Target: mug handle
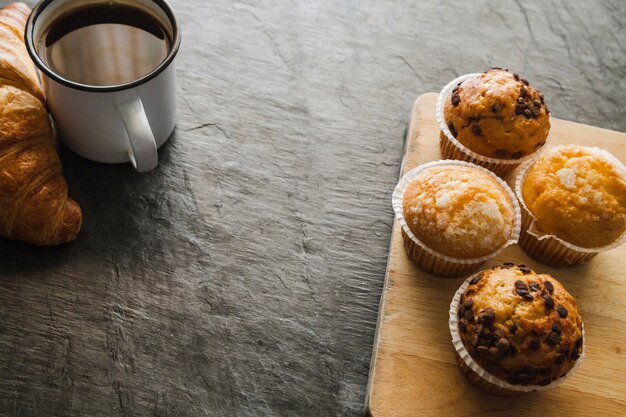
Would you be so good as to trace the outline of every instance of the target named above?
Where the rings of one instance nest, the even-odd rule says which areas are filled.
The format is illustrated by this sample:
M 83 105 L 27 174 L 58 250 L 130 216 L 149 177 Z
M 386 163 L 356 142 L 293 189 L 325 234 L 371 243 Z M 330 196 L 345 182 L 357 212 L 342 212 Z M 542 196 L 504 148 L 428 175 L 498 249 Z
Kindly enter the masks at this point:
M 130 148 L 127 152 L 131 163 L 137 172 L 148 172 L 154 169 L 158 164 L 158 159 L 157 148 L 153 133 L 150 127 L 141 99 L 137 97 L 132 100 L 116 104 L 115 107 L 122 120 L 129 139 Z

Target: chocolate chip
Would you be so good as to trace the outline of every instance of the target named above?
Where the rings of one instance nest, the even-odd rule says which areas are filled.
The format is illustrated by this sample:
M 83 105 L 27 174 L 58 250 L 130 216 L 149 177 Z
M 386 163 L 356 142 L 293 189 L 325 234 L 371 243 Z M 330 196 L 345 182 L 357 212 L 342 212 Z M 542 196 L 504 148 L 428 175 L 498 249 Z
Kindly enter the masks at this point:
M 478 320 L 482 325 L 487 327 L 491 325 L 493 322 L 495 318 L 495 312 L 492 308 L 488 308 L 484 310 L 478 315 Z
M 524 97 L 525 95 L 526 97 L 527 91 L 525 87 L 524 87 L 523 86 L 520 90 L 520 96 Z
M 460 95 L 459 97 L 458 93 L 453 93 L 451 97 L 451 102 L 454 107 L 458 106 L 458 105 L 460 102 Z
M 453 136 L 456 137 L 457 135 L 457 131 L 453 123 L 451 122 L 449 122 L 448 125 L 450 131 Z
M 496 345 L 497 347 L 503 354 L 509 351 L 510 347 L 510 343 L 507 339 L 503 338 L 501 338 L 497 341 Z
M 550 310 L 554 308 L 555 302 L 554 304 L 554 299 L 549 295 L 543 294 L 542 296 L 544 300 L 546 309 Z
M 531 268 L 523 264 L 519 264 L 518 266 L 519 270 L 525 274 L 530 274 L 532 272 Z
M 471 130 L 473 134 L 477 135 L 481 135 L 481 129 L 479 125 L 475 124 L 476 125 L 472 125 Z
M 521 104 L 517 104 L 515 107 L 515 111 L 516 115 L 521 115 L 524 111 L 526 107 L 525 105 Z
M 501 150 L 496 150 L 496 156 L 502 158 L 507 156 L 509 151 L 500 149 Z
M 553 284 L 549 281 L 544 281 L 544 285 L 547 290 L 552 294 L 554 290 Z
M 516 81 L 520 81 L 520 77 L 517 73 L 513 73 L 513 76 Z
M 496 102 L 497 103 L 492 104 L 491 109 L 493 113 L 497 113 L 498 112 L 502 109 L 502 105 L 500 103 Z
M 514 266 L 515 264 L 512 262 L 504 262 L 502 265 L 502 267 L 509 268 Z
M 510 328 L 509 330 L 511 334 L 515 334 L 518 328 L 518 326 L 514 323 Z
M 464 316 L 469 322 L 473 321 L 474 317 L 474 313 L 473 310 L 469 309 L 464 312 Z
M 483 355 L 487 355 L 489 352 L 489 348 L 486 346 L 478 346 L 476 349 L 478 353 L 478 354 Z
M 541 104 L 544 104 L 544 95 L 541 93 L 539 93 L 540 100 Z
M 540 112 L 541 111 L 537 108 L 533 108 L 531 111 L 533 117 L 535 117 L 535 118 L 539 116 Z
M 503 68 L 499 67 L 494 67 L 496 66 L 492 67 L 491 66 L 491 70 L 503 70 Z
M 534 281 L 532 281 L 529 283 L 529 287 L 530 291 L 532 291 L 537 292 L 535 291 L 540 291 L 540 284 Z
M 555 309 L 561 318 L 566 318 L 568 314 L 568 310 L 564 307 L 560 305 Z
M 556 345 L 561 342 L 561 337 L 558 333 L 554 332 L 550 332 L 546 340 L 548 344 L 552 345 Z
M 539 350 L 540 348 L 541 342 L 539 338 L 534 338 L 529 344 L 529 348 L 533 350 Z
M 528 292 L 527 290 L 521 289 L 517 289 L 516 292 L 518 295 L 527 300 L 532 300 L 534 299 L 533 295 Z
M 533 103 L 536 107 L 541 107 L 541 103 L 542 104 L 540 100 L 535 99 L 534 98 Z
M 561 353 L 555 357 L 555 362 L 556 364 L 560 364 L 564 363 L 564 362 L 568 355 L 565 353 Z
M 462 333 L 466 333 L 467 329 L 467 326 L 465 322 L 461 321 L 459 323 L 459 328 Z
M 528 290 L 527 284 L 524 281 L 520 280 L 516 280 L 514 284 L 515 288 L 518 289 Z
M 516 347 L 514 345 L 510 345 L 510 356 L 515 356 L 517 353 L 518 352 Z
M 479 337 L 478 341 L 477 342 L 477 346 L 483 346 L 488 347 L 491 345 L 491 341 L 489 338 Z
M 560 335 L 561 333 L 562 335 L 562 329 L 560 325 L 556 323 L 552 325 L 552 331 Z
M 524 109 L 523 113 L 526 118 L 529 119 L 532 117 L 532 112 L 529 108 L 525 108 L 527 109 Z
M 575 348 L 578 349 L 582 346 L 583 340 L 583 336 L 580 336 L 575 342 Z
M 514 152 L 511 156 L 516 159 L 522 157 L 524 154 L 524 152 L 522 151 L 518 151 Z
M 483 275 L 482 273 L 477 275 L 470 281 L 470 285 L 474 285 L 478 283 L 483 277 Z
M 528 86 L 529 84 L 528 80 L 527 80 L 523 78 L 522 77 L 521 81 L 524 85 Z
M 467 298 L 463 303 L 463 309 L 466 310 L 472 308 L 473 304 L 474 306 L 474 302 L 473 298 Z
M 540 385 L 545 386 L 550 384 L 551 382 L 551 378 L 547 377 L 547 378 L 542 379 L 539 384 Z
M 459 89 L 459 85 L 458 85 L 454 87 L 452 91 L 453 94 L 457 93 Z

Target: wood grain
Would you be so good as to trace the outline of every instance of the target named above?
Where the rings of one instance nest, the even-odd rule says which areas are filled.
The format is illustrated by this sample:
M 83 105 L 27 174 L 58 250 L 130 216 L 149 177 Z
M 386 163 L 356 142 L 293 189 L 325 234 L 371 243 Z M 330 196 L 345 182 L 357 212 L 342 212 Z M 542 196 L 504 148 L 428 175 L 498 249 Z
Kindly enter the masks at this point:
M 464 278 L 450 279 L 434 277 L 418 269 L 407 258 L 403 248 L 399 225 L 395 221 L 393 231 L 387 270 L 381 302 L 366 401 L 367 410 L 373 417 L 412 416 L 476 416 L 547 415 L 586 416 L 622 415 L 626 414 L 626 382 L 623 377 L 626 372 L 626 307 L 623 302 L 626 297 L 626 286 L 622 266 L 626 253 L 626 246 L 599 255 L 588 264 L 568 269 L 550 268 L 531 259 L 517 246 L 509 247 L 495 259 L 488 262 L 485 267 L 506 261 L 528 264 L 539 271 L 551 274 L 561 281 L 577 300 L 586 326 L 587 355 L 578 372 L 559 388 L 514 399 L 494 397 L 481 391 L 468 382 L 457 367 L 447 325 L 450 299 Z M 428 161 L 439 159 L 438 130 L 434 111 L 437 94 L 429 93 L 419 97 L 415 103 L 407 136 L 406 151 L 401 173 Z M 626 160 L 626 134 L 560 120 L 554 118 L 548 146 L 570 143 L 598 146 L 609 150 L 622 161 Z M 516 171 L 506 178 L 511 185 Z

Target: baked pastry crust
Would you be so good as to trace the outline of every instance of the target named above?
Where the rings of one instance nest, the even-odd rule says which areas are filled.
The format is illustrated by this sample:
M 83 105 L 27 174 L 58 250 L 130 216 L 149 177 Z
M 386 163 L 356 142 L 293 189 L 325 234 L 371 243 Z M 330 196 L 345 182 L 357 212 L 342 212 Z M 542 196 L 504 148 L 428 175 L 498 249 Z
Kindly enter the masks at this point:
M 459 330 L 463 343 L 474 360 L 482 367 L 495 376 L 511 384 L 534 385 L 546 385 L 565 374 L 572 368 L 582 352 L 583 339 L 581 318 L 574 299 L 556 279 L 547 274 L 538 274 L 526 266 L 507 263 L 477 274 L 461 297 L 458 309 Z
M 490 175 L 475 167 L 453 166 L 435 166 L 425 170 L 407 186 L 403 196 L 403 212 L 407 226 L 423 244 L 440 253 L 451 257 L 467 259 L 482 257 L 495 251 L 506 243 L 512 232 L 515 220 L 515 210 L 507 191 Z
M 580 247 L 589 248 L 601 247 L 613 243 L 621 237 L 626 230 L 626 170 L 623 165 L 607 152 L 599 149 L 573 145 L 553 147 L 538 159 L 528 170 L 522 185 L 522 197 L 526 206 L 536 219 L 536 228 L 543 233 L 554 235 L 565 241 Z
M 501 69 L 491 69 L 483 73 L 468 79 L 459 84 L 446 99 L 444 105 L 444 118 L 451 132 L 457 140 L 469 149 L 483 156 L 504 159 L 519 159 L 534 152 L 545 144 L 550 128 L 549 112 L 542 94 L 518 75 Z
M 54 146 L 54 138 L 46 106 L 33 64 L 24 46 L 23 31 L 30 10 L 23 3 L 13 3 L 0 11 L 0 235 L 38 245 L 53 245 L 65 243 L 75 239 L 81 227 L 82 215 L 79 205 L 67 197 L 67 185 L 62 175 L 61 165 Z

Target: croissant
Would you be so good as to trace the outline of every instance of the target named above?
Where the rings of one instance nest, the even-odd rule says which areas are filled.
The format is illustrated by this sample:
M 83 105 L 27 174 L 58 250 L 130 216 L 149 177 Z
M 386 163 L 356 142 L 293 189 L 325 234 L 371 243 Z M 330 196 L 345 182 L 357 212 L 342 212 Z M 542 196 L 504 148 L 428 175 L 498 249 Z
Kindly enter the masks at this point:
M 68 186 L 62 174 L 62 167 L 56 151 L 53 133 L 43 93 L 39 83 L 36 70 L 25 48 L 23 33 L 30 9 L 22 3 L 13 3 L 0 11 L 0 236 L 37 245 L 56 245 L 70 242 L 76 238 L 82 223 L 82 214 L 79 205 L 67 196 Z

